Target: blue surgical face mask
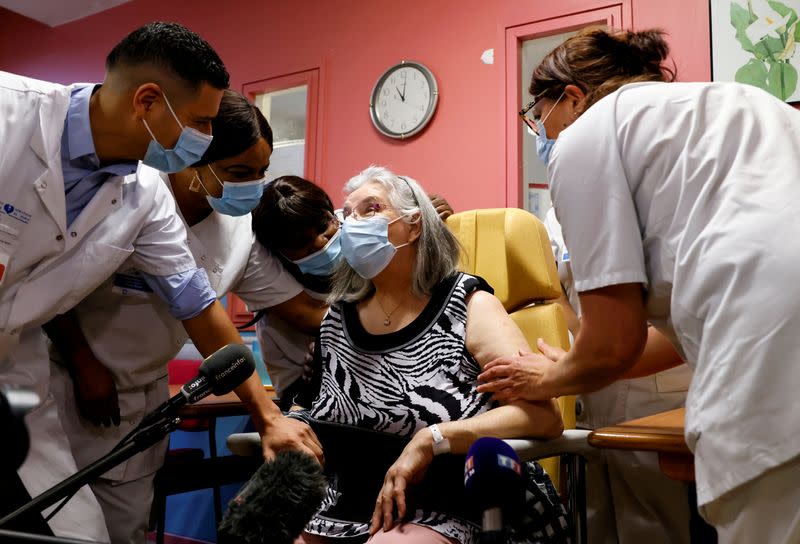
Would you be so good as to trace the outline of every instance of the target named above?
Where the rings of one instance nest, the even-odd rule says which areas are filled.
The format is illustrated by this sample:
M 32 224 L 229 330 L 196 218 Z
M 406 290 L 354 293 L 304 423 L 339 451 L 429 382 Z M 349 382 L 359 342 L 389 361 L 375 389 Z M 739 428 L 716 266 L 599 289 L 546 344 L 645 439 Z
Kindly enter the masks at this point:
M 221 181 L 211 166 L 208 164 L 208 168 L 219 183 L 223 188 L 222 196 L 218 198 L 210 195 L 206 189 L 207 199 L 212 208 L 216 211 L 223 214 L 233 216 L 241 216 L 250 213 L 259 203 L 266 184 L 266 179 L 262 178 L 253 181 L 241 182 Z
M 537 153 L 539 157 L 546 166 L 548 166 L 552 149 L 556 142 L 556 139 L 551 139 L 547 138 L 546 131 L 544 123 L 553 111 L 561 99 L 564 95 L 563 90 L 562 93 L 545 116 L 535 122 L 537 127 L 536 142 Z
M 200 160 L 212 141 L 212 136 L 200 132 L 190 127 L 184 127 L 176 115 L 165 94 L 163 96 L 170 112 L 182 130 L 175 147 L 171 149 L 166 149 L 159 143 L 146 121 L 141 119 L 152 139 L 142 160 L 144 164 L 166 173 L 175 173 L 183 170 Z
M 550 157 L 552 149 L 556 142 L 556 139 L 551 139 L 547 138 L 544 124 L 542 120 L 538 120 L 536 123 L 538 129 L 538 133 L 536 136 L 536 148 L 538 156 L 546 166 L 549 164 Z
M 352 217 L 345 220 L 341 227 L 341 250 L 344 258 L 350 266 L 363 278 L 372 279 L 385 269 L 391 261 L 395 254 L 397 249 L 406 245 L 394 246 L 388 239 L 388 226 L 401 218 L 390 221 L 385 217 L 377 215 L 371 218 L 358 220 Z
M 341 258 L 341 228 L 333 235 L 325 246 L 319 250 L 303 258 L 292 262 L 297 265 L 302 273 L 320 276 L 326 276 L 331 274 Z

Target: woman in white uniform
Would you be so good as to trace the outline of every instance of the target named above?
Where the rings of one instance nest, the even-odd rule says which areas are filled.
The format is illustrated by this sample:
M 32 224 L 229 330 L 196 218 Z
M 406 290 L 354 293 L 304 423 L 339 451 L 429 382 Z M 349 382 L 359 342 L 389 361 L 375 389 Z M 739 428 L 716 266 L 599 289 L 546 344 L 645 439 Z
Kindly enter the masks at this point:
M 650 452 L 600 450 L 587 467 L 587 525 L 589 541 L 595 543 L 621 544 L 642 542 L 671 544 L 688 543 L 690 523 L 689 500 L 686 484 L 668 478 L 659 468 L 657 454 Z M 635 379 L 621 379 L 597 391 L 581 395 L 576 402 L 577 427 L 588 429 L 596 429 L 684 406 L 691 373 L 684 363 L 678 367 Z M 580 331 L 580 300 L 574 285 L 569 254 L 553 207 L 547 212 L 544 223 L 550 238 L 563 291 L 561 302 L 573 340 Z M 648 327 L 648 350 L 651 355 L 679 360 L 679 356 L 664 337 L 653 328 Z
M 215 141 L 197 166 L 168 176 L 151 169 L 140 169 L 139 177 L 172 189 L 181 217 L 188 228 L 188 244 L 197 262 L 205 269 L 219 298 L 234 292 L 253 310 L 267 307 L 300 330 L 311 332 L 318 327 L 324 309 L 302 292 L 302 288 L 270 253 L 253 240 L 250 211 L 260 198 L 272 148 L 272 132 L 261 112 L 237 92 L 226 90 L 213 126 Z M 78 465 L 83 467 L 108 452 L 148 413 L 168 398 L 167 365 L 189 338 L 181 323 L 170 314 L 169 309 L 142 280 L 134 263 L 125 263 L 117 273 L 76 307 L 74 314 L 89 351 L 81 355 L 83 370 L 71 373 L 60 364 L 59 350 L 54 350 L 52 373 L 60 413 Z M 144 543 L 153 490 L 153 477 L 164 461 L 167 440 L 110 470 L 91 486 L 102 507 L 112 542 Z M 104 427 L 115 417 L 117 426 Z
M 503 398 L 540 398 L 592 391 L 609 384 L 636 363 L 645 343 L 647 320 L 668 336 L 695 372 L 687 400 L 686 439 L 694 454 L 700 512 L 718 531 L 720 542 L 797 542 L 800 538 L 800 459 L 800 437 L 792 423 L 800 407 L 795 385 L 800 382 L 800 294 L 800 226 L 794 207 L 800 199 L 800 113 L 757 87 L 728 83 L 628 83 L 662 78 L 651 75 L 666 57 L 667 48 L 658 32 L 618 33 L 596 30 L 580 33 L 552 51 L 534 72 L 530 90 L 537 100 L 532 112 L 538 129 L 538 143 L 547 159 L 556 209 L 563 228 L 582 311 L 582 327 L 571 351 L 560 356 L 540 345 L 553 359 L 537 354 L 501 359 L 486 365 L 482 389 Z

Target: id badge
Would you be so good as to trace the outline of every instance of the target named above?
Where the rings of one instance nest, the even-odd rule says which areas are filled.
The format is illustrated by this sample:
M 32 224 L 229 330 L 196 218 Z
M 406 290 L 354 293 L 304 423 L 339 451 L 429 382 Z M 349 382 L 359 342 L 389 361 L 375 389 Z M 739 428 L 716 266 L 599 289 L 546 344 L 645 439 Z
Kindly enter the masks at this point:
M 0 249 L 0 287 L 1 287 L 5 278 L 6 272 L 10 259 L 10 255 L 4 250 Z
M 8 257 L 12 254 L 17 242 L 19 235 L 19 230 L 13 226 L 1 220 L 0 221 L 0 252 L 5 253 Z
M 113 280 L 112 292 L 126 296 L 133 296 L 143 298 L 149 297 L 153 292 L 152 290 L 143 278 L 137 274 L 133 273 L 130 274 L 116 273 Z

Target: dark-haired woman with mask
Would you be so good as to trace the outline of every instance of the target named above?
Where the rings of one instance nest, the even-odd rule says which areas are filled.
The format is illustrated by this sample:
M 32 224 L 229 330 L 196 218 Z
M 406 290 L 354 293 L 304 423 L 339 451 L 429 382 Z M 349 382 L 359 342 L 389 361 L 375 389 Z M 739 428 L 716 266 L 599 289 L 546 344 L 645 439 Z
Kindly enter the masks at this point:
M 324 303 L 330 290 L 330 277 L 341 256 L 339 241 L 339 222 L 332 201 L 324 190 L 312 182 L 296 176 L 283 176 L 272 181 L 266 188 L 260 204 L 253 212 L 253 226 L 257 240 L 279 258 L 287 271 L 301 283 L 310 297 Z M 275 312 L 265 308 L 256 324 L 256 332 L 272 383 L 284 409 L 289 409 L 293 404 L 308 405 L 311 399 L 310 369 L 307 364 L 310 354 L 310 346 L 318 331 L 309 334 L 294 327 Z
M 660 31 L 624 32 L 596 29 L 582 32 L 560 45 L 534 70 L 530 90 L 536 100 L 530 111 L 548 167 L 555 206 L 567 246 L 582 313 L 580 331 L 570 352 L 563 354 L 540 342 L 543 353 L 493 360 L 482 374 L 483 390 L 502 398 L 542 398 L 595 391 L 636 368 L 645 343 L 648 320 L 668 338 L 694 372 L 686 404 L 685 437 L 694 455 L 699 510 L 718 532 L 720 542 L 797 542 L 800 537 L 800 437 L 791 423 L 800 409 L 797 385 L 800 381 L 800 296 L 800 225 L 794 205 L 800 200 L 800 112 L 755 86 L 726 83 L 665 83 L 667 46 Z
M 172 316 L 170 307 L 153 294 L 160 287 L 145 281 L 129 263 L 61 320 L 61 334 L 53 334 L 55 345 L 51 373 L 61 418 L 79 468 L 104 455 L 150 411 L 168 399 L 167 364 L 190 337 L 204 358 L 228 343 L 243 342 L 225 312 L 209 326 L 195 326 L 191 316 L 183 323 Z M 170 187 L 187 230 L 189 246 L 199 267 L 207 274 L 218 298 L 234 292 L 253 310 L 269 307 L 294 327 L 311 333 L 317 329 L 324 310 L 284 269 L 279 260 L 253 240 L 250 211 L 259 203 L 272 150 L 272 132 L 261 112 L 239 93 L 225 90 L 218 115 L 213 122 L 214 140 L 199 164 L 170 176 L 142 167 L 139 175 L 153 176 Z M 144 542 L 155 472 L 163 463 L 167 440 L 114 468 L 90 486 L 101 503 L 112 542 Z M 262 438 L 264 456 L 269 457 L 282 448 L 294 448 L 321 459 L 320 443 L 306 426 L 284 417 L 265 392 L 257 372 L 235 390 L 246 405 Z

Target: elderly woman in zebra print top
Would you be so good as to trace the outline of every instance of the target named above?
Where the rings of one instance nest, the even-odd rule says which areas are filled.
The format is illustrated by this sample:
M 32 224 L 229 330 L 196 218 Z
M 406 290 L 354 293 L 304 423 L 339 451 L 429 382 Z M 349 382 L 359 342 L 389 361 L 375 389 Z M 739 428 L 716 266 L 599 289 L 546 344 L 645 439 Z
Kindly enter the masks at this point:
M 410 441 L 387 471 L 371 521 L 352 522 L 326 515 L 338 500 L 335 480 L 319 514 L 311 521 L 302 537 L 304 542 L 362 542 L 371 535 L 370 543 L 386 544 L 396 542 L 473 544 L 480 528 L 472 522 L 447 513 L 418 510 L 407 512 L 406 488 L 422 479 L 435 454 L 445 450 L 463 454 L 477 437 L 557 437 L 562 432 L 562 420 L 555 401 L 537 402 L 515 401 L 501 405 L 475 389 L 482 366 L 499 356 L 512 355 L 531 348 L 483 279 L 457 272 L 459 244 L 441 221 L 422 188 L 415 181 L 379 167 L 369 167 L 346 183 L 341 236 L 342 260 L 334 273 L 329 311 L 322 322 L 318 351 L 322 373 L 319 393 L 310 408 L 295 417 L 335 422 L 407 437 Z M 525 469 L 530 493 L 539 493 L 535 509 L 539 518 L 522 542 L 564 542 L 565 520 L 551 483 L 539 466 L 532 462 Z

